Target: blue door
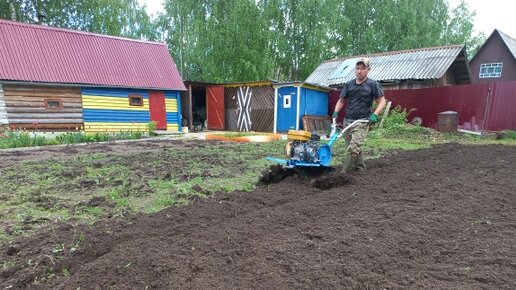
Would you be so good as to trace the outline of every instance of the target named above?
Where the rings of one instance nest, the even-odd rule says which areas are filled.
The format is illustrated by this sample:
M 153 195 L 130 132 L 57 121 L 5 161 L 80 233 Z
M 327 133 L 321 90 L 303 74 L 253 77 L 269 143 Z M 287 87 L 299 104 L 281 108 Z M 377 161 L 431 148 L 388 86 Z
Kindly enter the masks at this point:
M 276 132 L 286 132 L 291 129 L 296 129 L 297 111 L 297 105 L 298 101 L 297 94 L 297 88 L 293 86 L 289 87 L 282 87 L 278 89 L 278 96 L 276 105 L 277 111 L 277 124 Z

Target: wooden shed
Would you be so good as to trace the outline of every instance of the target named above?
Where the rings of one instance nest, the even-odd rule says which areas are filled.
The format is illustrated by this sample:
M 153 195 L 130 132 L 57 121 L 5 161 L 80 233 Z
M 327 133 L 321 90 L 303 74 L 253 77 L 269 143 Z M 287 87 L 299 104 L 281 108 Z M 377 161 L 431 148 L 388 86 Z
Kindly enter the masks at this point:
M 498 30 L 494 30 L 471 60 L 470 62 L 470 66 L 472 74 L 472 83 L 482 83 L 498 81 L 512 81 L 516 80 L 516 39 L 509 36 Z
M 225 130 L 224 101 L 224 87 L 213 83 L 200 82 L 196 81 L 184 81 L 187 91 L 181 92 L 181 109 L 183 113 L 183 126 L 188 126 L 189 130 L 197 131 L 206 129 L 217 130 Z
M 273 87 L 274 81 L 263 81 L 223 84 L 224 90 L 225 126 L 226 131 L 238 131 L 245 132 L 249 131 L 264 132 L 273 132 L 274 128 L 274 89 Z
M 300 82 L 281 83 L 269 80 L 262 81 L 235 83 L 229 83 L 218 85 L 211 85 L 206 87 L 208 129 L 213 129 L 213 124 L 210 128 L 210 119 L 223 125 L 219 125 L 220 130 L 247 132 L 251 131 L 258 132 L 285 132 L 291 129 L 303 129 L 303 116 L 327 118 L 328 99 L 330 88 L 323 87 Z M 224 109 L 224 116 L 221 116 L 220 109 L 222 105 Z
M 83 130 L 88 132 L 107 131 L 146 130 L 147 124 L 152 121 L 157 122 L 157 129 L 176 131 L 181 130 L 181 120 L 180 91 L 184 91 L 185 87 L 166 45 L 162 43 L 129 39 L 0 19 L 0 122 L 0 126 L 6 127 L 55 131 L 62 130 Z

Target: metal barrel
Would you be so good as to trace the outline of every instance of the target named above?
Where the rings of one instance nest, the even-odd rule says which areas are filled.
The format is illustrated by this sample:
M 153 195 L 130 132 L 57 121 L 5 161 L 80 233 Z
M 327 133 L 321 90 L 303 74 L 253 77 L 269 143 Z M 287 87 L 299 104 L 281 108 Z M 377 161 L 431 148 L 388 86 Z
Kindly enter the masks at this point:
M 446 111 L 444 112 L 438 113 L 438 115 L 437 130 L 441 132 L 456 132 L 458 128 L 458 113 L 454 111 Z

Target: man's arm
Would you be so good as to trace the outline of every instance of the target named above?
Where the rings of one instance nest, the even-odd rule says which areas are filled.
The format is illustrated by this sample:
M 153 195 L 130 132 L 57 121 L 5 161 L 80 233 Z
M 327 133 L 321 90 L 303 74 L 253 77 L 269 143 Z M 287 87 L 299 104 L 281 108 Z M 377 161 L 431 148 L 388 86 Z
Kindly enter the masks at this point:
M 387 102 L 385 97 L 383 96 L 381 96 L 377 98 L 377 102 L 378 104 L 374 112 L 374 114 L 378 116 L 383 110 L 385 107 Z
M 344 102 L 345 102 L 343 98 L 339 98 L 339 99 L 336 104 L 335 107 L 334 112 L 339 112 L 342 108 L 344 106 Z

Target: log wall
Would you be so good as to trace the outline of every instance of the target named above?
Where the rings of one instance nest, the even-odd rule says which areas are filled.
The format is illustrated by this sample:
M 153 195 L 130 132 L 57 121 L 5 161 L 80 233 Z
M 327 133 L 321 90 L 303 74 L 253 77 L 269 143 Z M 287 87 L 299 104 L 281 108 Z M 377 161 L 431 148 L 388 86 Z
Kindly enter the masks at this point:
M 4 93 L 2 84 L 0 84 L 0 127 L 4 127 L 4 126 L 8 125 L 8 121 L 7 116 L 6 106 L 4 98 Z
M 41 130 L 47 131 L 76 130 L 80 130 L 83 125 L 83 117 L 81 95 L 80 88 L 41 86 L 19 85 L 9 85 L 3 84 L 3 101 L 9 127 L 16 129 Z M 45 100 L 49 100 L 60 101 L 63 106 L 59 108 L 49 108 L 45 106 Z M 0 100 L 0 121 L 2 104 Z

